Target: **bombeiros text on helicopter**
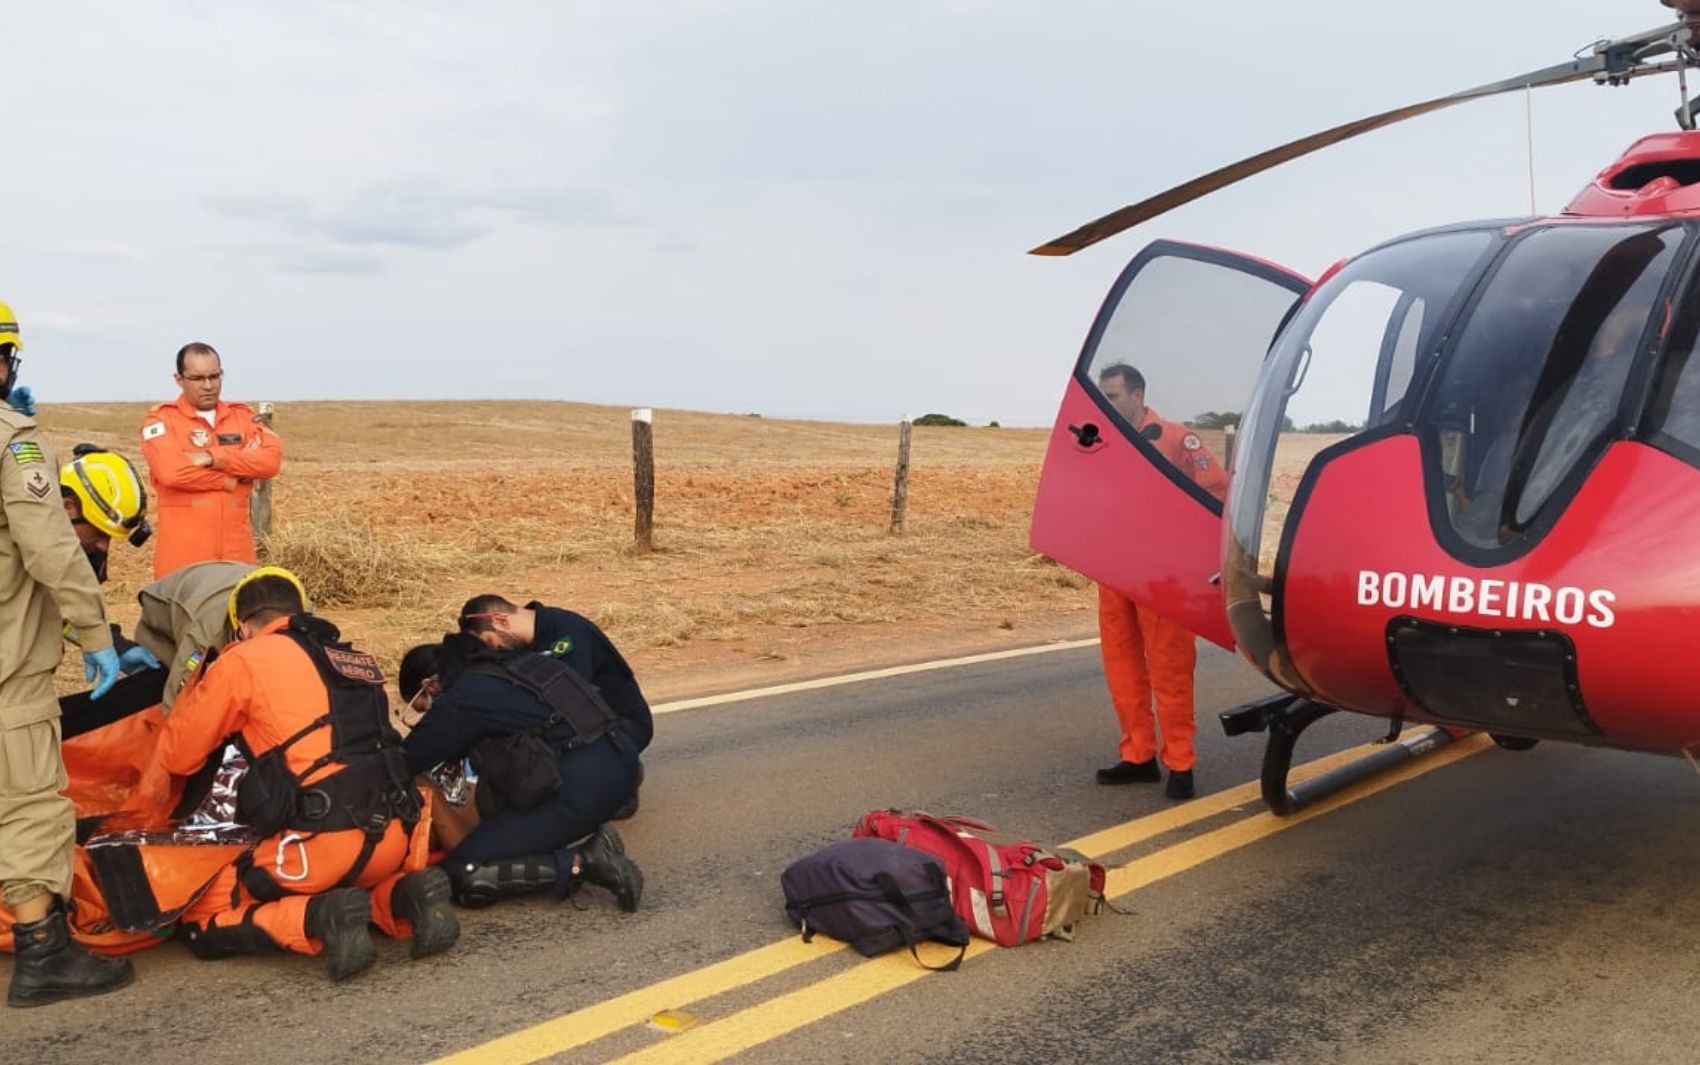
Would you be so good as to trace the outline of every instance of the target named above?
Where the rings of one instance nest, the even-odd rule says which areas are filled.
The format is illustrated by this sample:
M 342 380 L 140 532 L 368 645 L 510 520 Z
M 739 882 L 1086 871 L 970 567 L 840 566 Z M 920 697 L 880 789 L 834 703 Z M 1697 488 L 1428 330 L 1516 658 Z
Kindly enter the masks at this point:
M 1612 86 L 1654 74 L 1676 74 L 1678 130 L 1641 138 L 1556 215 L 1462 223 L 1405 235 L 1338 264 L 1314 281 L 1263 259 L 1164 239 L 1141 250 L 1120 274 L 1092 325 L 1065 393 L 1042 472 L 1031 537 L 1032 547 L 1248 659 L 1283 692 L 1221 715 L 1228 734 L 1267 731 L 1262 790 L 1271 809 L 1283 814 L 1469 731 L 1487 730 L 1501 746 L 1522 750 L 1544 739 L 1688 756 L 1700 750 L 1700 701 L 1690 693 L 1689 636 L 1700 627 L 1700 116 L 1687 71 L 1700 66 L 1700 0 L 1661 0 L 1679 20 L 1633 36 L 1599 42 L 1554 66 L 1344 124 L 1242 160 L 1100 218 L 1033 250 L 1066 256 L 1192 200 L 1329 145 L 1468 100 L 1585 80 Z M 1228 498 L 1218 502 L 1131 424 L 1099 387 L 1103 371 L 1137 366 L 1150 401 L 1200 434 L 1237 427 Z M 1372 756 L 1313 781 L 1288 784 L 1295 742 L 1312 722 L 1340 709 L 1390 719 L 1389 743 Z

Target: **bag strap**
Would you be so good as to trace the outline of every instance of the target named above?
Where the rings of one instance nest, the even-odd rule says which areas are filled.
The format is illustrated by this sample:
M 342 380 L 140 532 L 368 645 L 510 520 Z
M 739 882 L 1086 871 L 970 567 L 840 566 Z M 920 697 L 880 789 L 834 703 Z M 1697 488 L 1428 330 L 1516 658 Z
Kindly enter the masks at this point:
M 956 957 L 942 965 L 932 965 L 919 958 L 918 950 L 918 940 L 908 929 L 894 924 L 893 928 L 905 942 L 913 958 L 922 968 L 935 972 L 949 972 L 958 970 L 965 958 L 968 945 L 965 941 L 959 948 Z
M 957 971 L 964 960 L 968 944 L 966 940 L 959 948 L 957 956 L 946 964 L 938 966 L 931 965 L 919 958 L 918 944 L 921 940 L 906 926 L 900 924 L 891 926 L 907 946 L 916 963 L 933 972 Z M 922 920 L 889 872 L 880 872 L 873 878 L 886 898 L 918 928 Z M 937 871 L 937 866 L 930 866 L 929 871 Z

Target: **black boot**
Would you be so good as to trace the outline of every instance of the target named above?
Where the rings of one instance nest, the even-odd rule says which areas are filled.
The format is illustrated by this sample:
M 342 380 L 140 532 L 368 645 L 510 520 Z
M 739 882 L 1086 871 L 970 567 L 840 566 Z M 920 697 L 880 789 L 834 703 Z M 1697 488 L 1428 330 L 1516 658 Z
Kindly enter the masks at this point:
M 1098 770 L 1096 774 L 1096 781 L 1101 785 L 1119 785 L 1142 782 L 1157 782 L 1163 778 L 1154 758 L 1143 762 L 1135 763 L 1122 760 L 1114 766 Z
M 629 913 L 637 909 L 643 891 L 643 876 L 637 866 L 625 855 L 623 842 L 614 830 L 605 826 L 598 829 L 580 849 L 583 876 L 590 883 L 607 889 L 613 892 L 621 909 Z
M 178 935 L 185 940 L 193 953 L 202 960 L 217 960 L 238 956 L 272 953 L 281 949 L 261 928 L 249 922 L 220 926 L 210 922 L 202 926 L 179 924 Z
M 531 894 L 553 888 L 562 896 L 570 892 L 572 880 L 570 855 L 564 880 L 558 872 L 558 862 L 555 856 L 545 854 L 495 860 L 483 864 L 459 863 L 445 867 L 454 902 L 466 908 L 479 908 L 491 905 L 502 898 Z M 562 891 L 561 884 L 568 886 Z
M 133 980 L 133 969 L 128 959 L 99 957 L 71 940 L 63 905 L 56 900 L 48 915 L 39 921 L 13 924 L 15 965 L 8 996 L 8 1005 L 16 1007 L 41 1006 L 69 998 L 106 993 L 126 986 Z
M 328 976 L 338 982 L 359 974 L 372 966 L 376 959 L 376 951 L 370 932 L 371 900 L 365 891 L 357 888 L 337 888 L 313 897 L 308 903 L 305 923 L 308 936 L 321 940 Z
M 1172 799 L 1190 799 L 1194 797 L 1195 788 L 1192 770 L 1171 770 L 1166 788 L 1166 796 Z
M 457 942 L 461 929 L 451 906 L 452 886 L 446 873 L 437 865 L 408 874 L 396 882 L 391 899 L 392 911 L 411 922 L 413 930 L 410 948 L 412 957 L 418 959 L 447 950 Z

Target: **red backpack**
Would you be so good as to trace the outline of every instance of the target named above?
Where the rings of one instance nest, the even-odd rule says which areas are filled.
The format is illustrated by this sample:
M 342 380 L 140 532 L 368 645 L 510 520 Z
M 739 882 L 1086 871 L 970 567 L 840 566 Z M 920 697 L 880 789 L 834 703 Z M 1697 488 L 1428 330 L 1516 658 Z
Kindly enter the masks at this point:
M 1104 867 L 1076 852 L 1056 849 L 1002 834 L 987 824 L 962 817 L 941 817 L 918 811 L 885 810 L 866 814 L 855 826 L 853 836 L 882 838 L 932 854 L 942 862 L 951 890 L 953 907 L 974 934 L 1009 947 L 1051 936 L 1072 941 L 1080 916 L 1098 913 L 1104 900 L 1106 875 Z

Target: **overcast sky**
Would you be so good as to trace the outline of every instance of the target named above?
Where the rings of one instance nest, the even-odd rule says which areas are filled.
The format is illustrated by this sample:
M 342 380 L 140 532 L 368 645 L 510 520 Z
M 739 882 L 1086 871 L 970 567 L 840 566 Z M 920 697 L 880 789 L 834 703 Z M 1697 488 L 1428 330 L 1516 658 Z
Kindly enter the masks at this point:
M 878 422 L 937 409 L 981 423 L 1048 424 L 1096 304 L 1126 259 L 1159 235 L 1236 247 L 1312 273 L 1379 240 L 1428 224 L 1527 212 L 1525 104 L 1521 94 L 1432 115 L 1288 165 L 1065 260 L 1028 257 L 1024 250 L 1107 211 L 1247 154 L 1352 118 L 1561 61 L 1591 42 L 1667 22 L 1657 2 L 1435 0 L 1420 5 L 1331 0 L 1270 4 L 965 0 L 580 3 L 0 3 L 7 60 L 0 197 L 0 295 L 18 311 L 27 347 L 23 378 L 47 401 L 171 398 L 171 355 L 192 338 L 225 353 L 228 399 L 529 397 Z M 1536 95 L 1537 205 L 1554 212 L 1639 134 L 1670 129 L 1676 82 L 1664 77 L 1614 91 L 1581 84 Z

